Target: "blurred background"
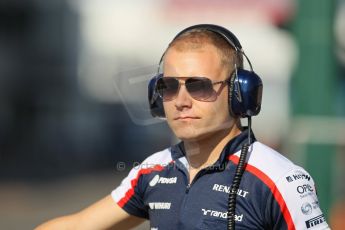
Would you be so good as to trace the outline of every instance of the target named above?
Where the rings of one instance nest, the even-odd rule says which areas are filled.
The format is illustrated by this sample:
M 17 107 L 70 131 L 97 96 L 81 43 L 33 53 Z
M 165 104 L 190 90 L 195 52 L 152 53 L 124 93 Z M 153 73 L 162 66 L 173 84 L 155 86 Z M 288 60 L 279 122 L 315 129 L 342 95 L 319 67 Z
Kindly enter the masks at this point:
M 188 26 L 201 23 L 214 23 L 227 27 L 238 36 L 257 73 L 262 77 L 264 84 L 263 104 L 261 114 L 253 119 L 253 127 L 257 139 L 281 152 L 308 170 L 316 181 L 320 204 L 332 229 L 344 229 L 345 199 L 345 1 L 306 0 L 302 1 L 280 0 L 189 0 L 130 0 L 124 1 L 58 0 L 1 0 L 0 5 L 0 229 L 30 229 L 48 219 L 77 211 L 108 194 L 117 186 L 131 167 L 151 154 L 168 146 L 175 140 L 165 122 L 151 118 L 148 111 L 146 89 L 148 80 L 155 74 L 160 57 L 170 41 L 179 31 Z M 137 229 L 148 229 L 146 223 Z

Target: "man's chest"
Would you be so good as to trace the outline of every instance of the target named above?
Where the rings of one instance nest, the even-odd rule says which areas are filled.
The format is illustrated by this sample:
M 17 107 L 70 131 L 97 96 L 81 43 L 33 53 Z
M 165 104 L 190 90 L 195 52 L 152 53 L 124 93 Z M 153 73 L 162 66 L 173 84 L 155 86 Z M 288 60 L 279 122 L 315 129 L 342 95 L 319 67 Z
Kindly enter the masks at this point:
M 227 171 L 208 173 L 196 178 L 190 185 L 188 177 L 184 172 L 177 171 L 153 175 L 148 182 L 145 193 L 144 202 L 148 209 L 152 229 L 226 229 L 227 223 L 228 198 L 230 190 L 230 186 L 232 179 L 231 172 Z M 247 211 L 253 208 L 253 202 L 251 191 L 253 186 L 240 186 L 237 196 L 237 204 L 235 220 L 237 225 L 248 226 L 247 223 L 251 224 L 254 215 L 248 216 Z M 256 216 L 255 221 L 258 219 Z

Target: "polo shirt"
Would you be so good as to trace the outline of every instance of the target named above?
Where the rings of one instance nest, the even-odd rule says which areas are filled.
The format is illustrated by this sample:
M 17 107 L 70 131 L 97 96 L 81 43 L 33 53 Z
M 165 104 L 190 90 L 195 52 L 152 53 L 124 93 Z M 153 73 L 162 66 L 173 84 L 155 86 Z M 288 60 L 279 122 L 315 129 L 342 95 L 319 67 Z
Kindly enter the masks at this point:
M 231 185 L 239 159 L 242 145 L 248 141 L 248 131 L 247 129 L 227 143 L 216 162 L 212 165 L 199 171 L 191 183 L 189 183 L 188 163 L 182 142 L 154 154 L 145 159 L 141 164 L 133 168 L 120 184 L 111 194 L 115 202 L 128 213 L 135 216 L 150 219 L 151 230 L 180 229 L 178 230 L 203 229 L 223 230 L 227 229 L 227 221 L 228 199 Z M 304 169 L 296 165 L 276 151 L 257 141 L 251 131 L 252 143 L 248 151 L 246 167 L 237 194 L 235 216 L 235 229 L 329 229 L 319 204 L 313 179 Z

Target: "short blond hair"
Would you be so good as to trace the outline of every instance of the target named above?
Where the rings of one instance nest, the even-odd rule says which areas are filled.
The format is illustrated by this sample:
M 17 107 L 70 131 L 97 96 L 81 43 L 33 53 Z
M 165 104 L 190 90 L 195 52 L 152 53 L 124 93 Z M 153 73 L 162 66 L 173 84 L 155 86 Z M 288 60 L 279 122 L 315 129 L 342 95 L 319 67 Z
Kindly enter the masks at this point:
M 181 52 L 191 50 L 200 49 L 208 44 L 215 46 L 219 53 L 221 60 L 222 65 L 228 68 L 229 74 L 234 68 L 236 63 L 237 67 L 243 68 L 243 56 L 241 52 L 236 52 L 233 46 L 229 44 L 229 42 L 219 34 L 206 29 L 192 29 L 180 35 L 172 41 L 169 45 L 167 49 L 173 48 Z

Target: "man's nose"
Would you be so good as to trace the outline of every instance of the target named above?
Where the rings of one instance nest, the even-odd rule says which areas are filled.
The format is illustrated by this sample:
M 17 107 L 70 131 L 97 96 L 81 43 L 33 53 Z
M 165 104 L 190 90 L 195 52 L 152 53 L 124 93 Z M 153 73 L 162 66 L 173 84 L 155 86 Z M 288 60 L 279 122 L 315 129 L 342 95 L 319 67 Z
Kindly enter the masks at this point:
M 192 103 L 192 99 L 187 90 L 185 85 L 183 84 L 181 84 L 178 92 L 177 93 L 175 100 L 175 105 L 177 109 L 181 109 L 185 107 L 191 107 Z

